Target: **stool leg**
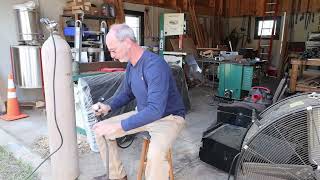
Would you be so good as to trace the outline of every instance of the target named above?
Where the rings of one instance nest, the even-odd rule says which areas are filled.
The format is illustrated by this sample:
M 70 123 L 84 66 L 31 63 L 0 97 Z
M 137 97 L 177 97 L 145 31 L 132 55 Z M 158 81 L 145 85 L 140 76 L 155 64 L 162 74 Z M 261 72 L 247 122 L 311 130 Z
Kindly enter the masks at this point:
M 172 153 L 171 149 L 169 149 L 167 156 L 168 161 L 169 165 L 169 174 L 170 180 L 174 180 L 173 168 Z
M 148 149 L 148 148 L 150 141 L 148 140 L 144 140 L 143 143 L 140 159 L 140 162 L 137 176 L 137 180 L 142 180 L 143 174 L 144 176 L 145 166 L 145 162 Z

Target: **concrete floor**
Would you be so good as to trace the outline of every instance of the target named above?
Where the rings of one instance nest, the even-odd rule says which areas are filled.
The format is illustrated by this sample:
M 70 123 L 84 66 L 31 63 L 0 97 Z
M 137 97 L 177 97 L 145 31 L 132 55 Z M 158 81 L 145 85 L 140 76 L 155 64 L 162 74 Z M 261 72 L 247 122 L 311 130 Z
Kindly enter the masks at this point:
M 209 180 L 223 180 L 227 179 L 227 174 L 199 160 L 198 153 L 201 141 L 202 132 L 212 123 L 216 122 L 216 107 L 207 105 L 211 102 L 211 94 L 210 89 L 197 87 L 190 90 L 190 94 L 192 106 L 191 111 L 187 114 L 186 119 L 187 127 L 182 132 L 176 141 L 173 147 L 174 174 L 177 180 Z M 7 142 L 1 134 L 4 133 L 13 138 L 15 143 L 19 144 L 18 148 L 24 147 L 29 151 L 22 151 L 32 153 L 32 157 L 38 156 L 34 152 L 30 152 L 29 150 L 32 144 L 38 137 L 47 135 L 47 127 L 46 123 L 45 112 L 40 110 L 32 110 L 26 111 L 31 117 L 21 120 L 9 122 L 0 120 L 0 145 L 8 146 Z M 99 153 L 90 152 L 79 156 L 80 168 L 80 180 L 89 180 L 93 177 L 105 173 L 105 170 L 99 157 Z M 136 175 L 142 140 L 137 139 L 128 149 L 120 149 L 120 154 L 124 164 L 129 180 L 136 179 Z M 46 174 L 48 177 L 50 162 L 40 169 L 41 174 Z M 33 164 L 40 161 L 39 156 L 36 158 L 27 158 L 30 159 L 38 159 Z

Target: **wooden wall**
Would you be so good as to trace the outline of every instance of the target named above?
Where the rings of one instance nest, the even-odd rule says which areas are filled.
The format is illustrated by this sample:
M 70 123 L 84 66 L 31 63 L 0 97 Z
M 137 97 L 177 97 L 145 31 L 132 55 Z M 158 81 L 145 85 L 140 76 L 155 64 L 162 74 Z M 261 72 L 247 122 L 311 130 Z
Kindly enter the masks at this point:
M 196 12 L 202 15 L 216 15 L 228 17 L 251 16 L 261 16 L 263 15 L 265 0 L 190 0 L 191 2 L 195 1 L 196 7 Z M 280 12 L 285 12 L 291 13 L 292 9 L 293 9 L 295 13 L 299 12 L 299 13 L 303 13 L 308 11 L 313 12 L 320 12 L 320 0 L 280 0 L 280 7 L 279 5 Z M 188 0 L 124 0 L 124 2 L 128 2 L 132 3 L 141 4 L 160 7 L 177 10 L 179 12 L 183 12 L 187 11 L 188 5 Z M 301 5 L 299 9 L 298 7 L 299 1 L 301 1 Z M 308 1 L 310 2 L 308 7 Z

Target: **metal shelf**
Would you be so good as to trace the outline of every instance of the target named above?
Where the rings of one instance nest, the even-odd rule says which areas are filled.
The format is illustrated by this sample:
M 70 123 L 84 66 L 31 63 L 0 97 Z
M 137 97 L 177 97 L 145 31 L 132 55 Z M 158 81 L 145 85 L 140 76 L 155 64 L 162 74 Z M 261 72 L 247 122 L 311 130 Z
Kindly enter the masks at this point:
M 86 19 L 101 20 L 106 20 L 106 19 L 110 20 L 115 19 L 115 17 L 103 16 L 92 15 L 88 14 L 84 14 L 84 17 L 82 18 Z M 63 14 L 62 17 L 72 17 L 76 16 L 74 14 L 70 15 Z

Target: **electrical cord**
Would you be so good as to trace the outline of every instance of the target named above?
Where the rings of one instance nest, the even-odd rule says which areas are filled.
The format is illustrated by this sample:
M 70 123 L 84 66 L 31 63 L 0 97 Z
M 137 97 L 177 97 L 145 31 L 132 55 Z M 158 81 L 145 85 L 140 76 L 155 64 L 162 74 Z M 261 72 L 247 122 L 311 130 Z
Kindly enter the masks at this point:
M 50 34 L 51 38 L 52 38 L 54 49 L 54 61 L 53 78 L 53 94 L 54 112 L 54 116 L 55 124 L 59 134 L 61 141 L 61 142 L 58 148 L 53 152 L 46 157 L 33 171 L 26 179 L 27 180 L 31 178 L 34 174 L 44 163 L 45 162 L 53 155 L 58 151 L 60 150 L 62 146 L 64 141 L 63 142 L 63 137 L 57 121 L 56 114 L 56 106 L 55 91 L 55 87 L 56 69 L 56 55 L 57 53 L 55 40 L 54 39 L 53 32 L 51 29 Z
M 135 138 L 135 134 L 131 134 L 133 135 L 127 135 L 116 139 L 116 140 L 118 147 L 122 148 L 123 149 L 128 148 L 133 142 Z M 126 145 L 124 144 L 127 143 Z
M 231 174 L 232 169 L 236 158 L 241 154 L 239 153 L 234 157 L 229 170 L 228 175 L 228 179 L 226 180 L 230 180 Z

